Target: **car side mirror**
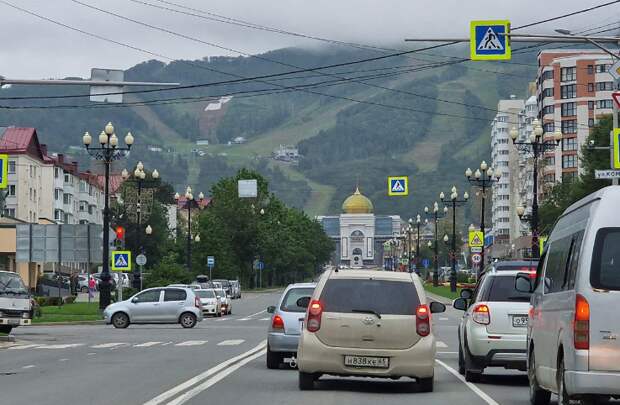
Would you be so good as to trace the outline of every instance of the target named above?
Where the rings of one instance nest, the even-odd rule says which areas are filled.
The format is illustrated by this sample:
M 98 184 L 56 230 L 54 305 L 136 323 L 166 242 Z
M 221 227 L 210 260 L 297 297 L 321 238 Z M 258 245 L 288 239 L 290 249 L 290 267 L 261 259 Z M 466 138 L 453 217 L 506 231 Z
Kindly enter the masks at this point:
M 270 313 L 275 313 L 275 308 L 277 307 L 273 306 L 270 306 L 267 308 L 267 312 Z
M 465 311 L 468 308 L 467 301 L 465 298 L 458 298 L 453 301 L 453 308 L 459 310 Z
M 303 297 L 299 298 L 296 302 L 296 305 L 301 308 L 306 308 L 309 306 L 310 300 L 311 297 L 305 296 L 307 297 Z
M 460 294 L 460 298 L 467 300 L 471 299 L 473 296 L 473 292 L 471 289 L 465 288 L 461 290 Z
M 139 298 L 137 297 L 135 297 L 131 299 L 131 302 L 135 304 L 139 302 Z
M 529 274 L 527 273 L 518 273 L 515 279 L 515 288 L 518 292 L 527 293 L 531 293 L 532 291 L 532 281 Z
M 430 312 L 433 313 L 442 313 L 446 311 L 446 306 L 443 304 L 439 302 L 434 301 L 430 303 Z

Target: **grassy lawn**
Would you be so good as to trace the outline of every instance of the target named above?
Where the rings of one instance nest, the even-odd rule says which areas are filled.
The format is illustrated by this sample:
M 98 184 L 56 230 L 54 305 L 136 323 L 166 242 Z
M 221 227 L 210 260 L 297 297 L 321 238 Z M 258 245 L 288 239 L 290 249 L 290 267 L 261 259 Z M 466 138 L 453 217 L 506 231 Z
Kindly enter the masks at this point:
M 425 290 L 436 295 L 451 299 L 455 299 L 458 298 L 460 293 L 458 289 L 457 288 L 457 292 L 453 293 L 450 291 L 450 287 L 448 286 L 443 286 L 441 285 L 437 287 L 435 287 L 432 285 L 427 284 L 426 286 L 425 284 Z
M 88 321 L 101 320 L 102 316 L 99 312 L 98 303 L 95 302 L 91 303 L 78 303 L 66 304 L 61 307 L 53 306 L 47 306 L 41 307 L 41 317 L 36 317 L 33 319 L 33 323 L 55 322 L 65 322 Z

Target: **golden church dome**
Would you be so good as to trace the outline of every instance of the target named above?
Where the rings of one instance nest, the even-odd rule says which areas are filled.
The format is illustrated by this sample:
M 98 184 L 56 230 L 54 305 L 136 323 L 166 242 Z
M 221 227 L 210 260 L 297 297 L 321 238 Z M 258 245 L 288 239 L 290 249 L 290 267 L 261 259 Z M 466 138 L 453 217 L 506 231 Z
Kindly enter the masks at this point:
M 343 202 L 342 209 L 344 213 L 349 214 L 368 214 L 373 212 L 373 205 L 371 201 L 366 196 L 362 195 L 358 188 L 356 188 L 356 191 Z

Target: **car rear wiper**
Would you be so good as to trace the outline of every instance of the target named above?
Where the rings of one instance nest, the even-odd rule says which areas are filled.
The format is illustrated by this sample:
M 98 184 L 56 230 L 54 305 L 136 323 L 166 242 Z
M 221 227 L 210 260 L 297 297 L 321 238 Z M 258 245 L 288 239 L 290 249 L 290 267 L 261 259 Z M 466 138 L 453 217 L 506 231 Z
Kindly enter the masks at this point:
M 373 310 L 369 309 L 353 309 L 352 312 L 355 313 L 364 313 L 373 314 L 378 317 L 377 318 L 381 319 L 381 315 L 377 312 Z

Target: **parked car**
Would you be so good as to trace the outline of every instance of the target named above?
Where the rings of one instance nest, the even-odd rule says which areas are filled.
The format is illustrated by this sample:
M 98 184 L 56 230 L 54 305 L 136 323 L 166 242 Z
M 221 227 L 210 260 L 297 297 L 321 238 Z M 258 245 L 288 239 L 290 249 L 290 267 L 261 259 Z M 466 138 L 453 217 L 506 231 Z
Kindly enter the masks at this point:
M 620 301 L 620 216 L 616 213 L 620 196 L 620 186 L 609 186 L 598 191 L 573 204 L 560 216 L 549 237 L 538 267 L 536 280 L 531 280 L 526 274 L 518 275 L 516 283 L 519 291 L 532 291 L 528 331 L 528 374 L 530 386 L 530 399 L 533 404 L 549 404 L 551 392 L 557 394 L 561 405 L 568 404 L 571 400 L 580 399 L 590 403 L 618 395 L 620 384 L 620 314 L 616 309 Z
M 453 308 L 465 311 L 458 328 L 459 352 L 459 372 L 465 375 L 465 379 L 470 382 L 478 382 L 486 367 L 503 367 L 507 369 L 513 369 L 526 370 L 526 363 L 527 329 L 530 292 L 520 292 L 515 289 L 515 278 L 521 272 L 513 270 L 500 270 L 493 268 L 481 275 L 474 291 L 466 289 L 461 290 L 461 298 L 456 299 L 453 304 Z M 535 277 L 535 272 L 530 272 L 528 276 Z
M 220 301 L 217 297 L 213 289 L 197 289 L 193 291 L 200 299 L 202 304 L 203 312 L 203 316 L 213 315 L 221 318 L 222 314 Z
M 65 297 L 71 295 L 71 291 L 68 277 L 60 276 L 58 274 L 46 272 L 38 278 L 37 282 L 36 291 L 36 295 L 41 296 L 60 296 Z
M 216 295 L 220 302 L 221 310 L 222 314 L 231 314 L 232 312 L 232 301 L 229 295 L 221 288 L 215 288 L 214 291 Z
M 111 287 L 113 291 L 117 288 L 118 280 L 118 275 L 114 273 L 110 272 L 111 277 L 110 282 L 111 280 Z M 103 273 L 94 273 L 92 274 L 95 279 L 96 278 L 98 289 L 101 283 L 101 274 Z
M 112 304 L 105 308 L 104 313 L 105 322 L 117 328 L 127 328 L 131 323 L 140 324 L 167 323 L 179 323 L 184 328 L 192 328 L 203 319 L 203 311 L 201 301 L 191 288 L 165 287 L 147 289 L 124 301 Z
M 231 294 L 233 299 L 240 299 L 241 297 L 241 288 L 240 284 L 238 280 L 229 280 L 232 290 L 232 294 Z
M 313 294 L 316 283 L 298 283 L 289 285 L 285 290 L 279 300 L 277 306 L 272 306 L 268 307 L 267 312 L 272 314 L 271 321 L 268 331 L 268 339 L 266 361 L 267 368 L 272 369 L 278 368 L 283 362 L 285 358 L 290 358 L 294 359 L 296 355 L 301 327 L 301 321 L 306 311 L 307 305 L 301 306 L 296 303 L 301 299 L 305 297 L 308 301 Z M 290 364 L 295 365 L 295 360 Z
M 364 376 L 389 378 L 414 377 L 421 391 L 430 392 L 433 388 L 436 347 L 435 338 L 431 331 L 431 313 L 444 312 L 446 306 L 437 302 L 427 302 L 425 291 L 419 278 L 415 273 L 366 270 L 335 270 L 324 271 L 317 285 L 308 306 L 298 346 L 299 389 L 304 390 L 313 389 L 315 381 L 323 374 L 346 376 Z M 298 304 L 306 304 L 301 299 Z
M 169 287 L 173 287 L 186 288 L 190 289 L 195 290 L 201 289 L 201 286 L 198 284 L 171 284 L 167 286 Z

